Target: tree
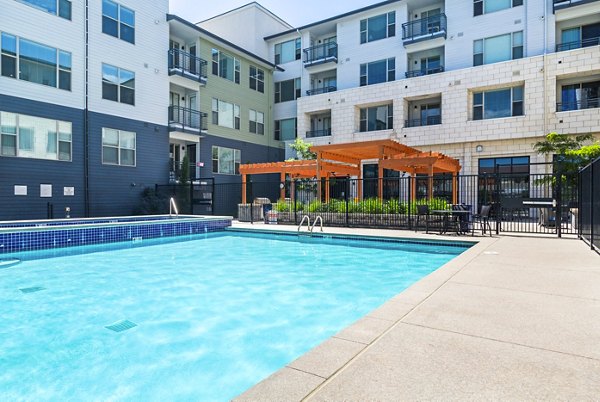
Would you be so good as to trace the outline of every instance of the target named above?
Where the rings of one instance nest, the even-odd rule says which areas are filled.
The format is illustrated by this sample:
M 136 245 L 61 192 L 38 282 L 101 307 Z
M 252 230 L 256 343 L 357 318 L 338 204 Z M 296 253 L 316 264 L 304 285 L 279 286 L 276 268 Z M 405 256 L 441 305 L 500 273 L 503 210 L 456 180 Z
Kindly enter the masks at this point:
M 180 183 L 183 184 L 187 184 L 190 180 L 190 162 L 189 157 L 187 154 L 183 157 L 180 176 Z
M 545 140 L 534 144 L 534 149 L 540 154 L 553 156 L 556 170 L 563 174 L 576 174 L 580 169 L 588 164 L 596 158 L 600 156 L 600 143 L 596 142 L 588 145 L 583 144 L 594 140 L 593 135 L 589 134 L 574 136 L 553 132 L 546 135 Z
M 296 138 L 295 143 L 290 144 L 290 148 L 296 151 L 297 156 L 302 160 L 312 160 L 316 159 L 316 153 L 310 151 L 310 147 L 312 147 L 312 144 L 306 142 L 300 138 Z

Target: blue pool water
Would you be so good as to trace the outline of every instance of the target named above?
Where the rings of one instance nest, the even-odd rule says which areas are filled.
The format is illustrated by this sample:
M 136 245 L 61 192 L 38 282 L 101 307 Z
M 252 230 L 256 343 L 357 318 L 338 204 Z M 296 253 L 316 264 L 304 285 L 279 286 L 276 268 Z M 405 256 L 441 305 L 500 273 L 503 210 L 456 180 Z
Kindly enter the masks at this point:
M 185 238 L 185 241 L 157 240 L 126 246 L 86 246 L 46 255 L 35 252 L 19 255 L 24 261 L 0 270 L 0 393 L 2 400 L 185 400 L 227 400 L 239 394 L 381 304 L 388 299 L 462 252 L 466 248 L 337 239 L 224 232 Z M 116 323 L 121 333 L 105 328 Z

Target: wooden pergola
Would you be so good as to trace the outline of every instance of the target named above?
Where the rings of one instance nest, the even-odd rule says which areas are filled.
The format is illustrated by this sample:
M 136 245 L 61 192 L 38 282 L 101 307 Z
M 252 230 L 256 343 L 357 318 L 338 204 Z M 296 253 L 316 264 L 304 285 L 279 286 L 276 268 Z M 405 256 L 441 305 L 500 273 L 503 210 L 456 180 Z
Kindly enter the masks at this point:
M 377 140 L 354 143 L 332 144 L 311 147 L 311 151 L 316 153 L 316 160 L 297 160 L 291 161 L 240 165 L 240 173 L 242 177 L 242 203 L 246 203 L 246 191 L 247 175 L 254 174 L 280 174 L 281 183 L 285 181 L 288 175 L 292 178 L 316 178 L 318 188 L 316 193 L 321 194 L 322 179 L 325 178 L 325 200 L 329 201 L 329 178 L 339 176 L 356 176 L 362 180 L 361 163 L 366 160 L 378 160 L 378 198 L 383 199 L 383 181 L 384 169 L 406 172 L 415 178 L 417 174 L 428 174 L 428 193 L 430 200 L 433 196 L 433 175 L 437 173 L 452 173 L 453 203 L 457 203 L 457 175 L 461 168 L 459 161 L 438 152 L 422 152 L 415 148 L 400 143 L 394 140 Z M 412 197 L 416 200 L 416 180 L 412 180 Z M 362 186 L 358 186 L 358 198 L 362 200 Z M 285 198 L 285 188 L 280 191 L 281 198 Z

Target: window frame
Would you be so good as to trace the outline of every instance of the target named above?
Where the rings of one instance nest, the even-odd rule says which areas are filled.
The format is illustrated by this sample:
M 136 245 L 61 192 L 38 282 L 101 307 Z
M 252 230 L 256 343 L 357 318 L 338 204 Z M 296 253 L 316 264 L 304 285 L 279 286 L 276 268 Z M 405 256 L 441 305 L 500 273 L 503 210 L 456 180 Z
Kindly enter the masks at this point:
M 135 10 L 128 7 L 124 6 L 120 3 L 113 0 L 102 0 L 102 33 L 106 34 L 124 41 L 133 45 L 135 45 L 136 30 L 135 25 Z M 115 20 L 115 17 L 105 13 L 105 3 L 110 3 L 117 7 L 117 15 Z M 107 30 L 105 30 L 105 18 L 115 22 L 117 30 L 115 35 Z M 129 22 L 125 22 L 122 17 L 121 12 L 122 8 L 123 9 L 132 14 L 133 22 L 133 26 Z M 123 25 L 131 29 L 132 36 L 131 40 L 122 34 L 122 25 Z
M 228 53 L 212 47 L 211 53 L 212 57 L 212 74 L 240 85 L 241 69 L 241 63 L 240 59 Z M 233 75 L 231 80 L 226 76 L 221 74 L 221 65 L 222 61 L 227 58 L 231 58 L 233 65 Z
M 524 58 L 524 35 L 522 30 L 509 33 L 473 40 L 473 66 L 477 66 L 493 64 L 499 62 L 514 60 Z M 511 57 L 510 59 L 502 60 L 491 63 L 485 63 L 485 46 L 486 40 L 502 37 L 510 35 L 511 48 L 510 46 Z M 479 46 L 482 51 L 477 51 Z M 520 38 L 520 42 L 517 42 L 517 38 Z
M 386 104 L 368 107 L 362 108 L 359 109 L 359 128 L 358 132 L 369 132 L 376 131 L 393 130 L 393 102 Z M 381 108 L 386 108 L 386 127 L 377 129 L 369 130 L 369 111 L 375 109 L 375 113 L 377 113 L 377 109 Z
M 264 93 L 265 79 L 265 74 L 264 70 L 250 64 L 249 69 L 249 88 L 258 92 Z M 254 69 L 254 74 L 253 72 Z M 262 75 L 262 80 L 261 78 Z
M 396 81 L 395 57 L 394 57 L 366 63 L 360 64 L 359 86 L 375 85 L 380 83 Z M 369 83 L 369 66 L 381 62 L 386 62 L 386 80 L 384 81 Z
M 239 169 L 241 162 L 241 150 L 239 149 L 225 147 L 213 145 L 211 149 L 211 169 L 213 174 L 220 174 L 232 176 L 240 175 Z M 221 150 L 226 150 L 233 151 L 233 173 L 221 172 Z M 215 160 L 215 150 L 217 150 L 217 157 Z M 217 164 L 217 169 L 215 172 L 215 161 Z
M 264 135 L 264 130 L 265 126 L 264 121 L 264 113 L 253 109 L 249 109 L 249 132 L 260 135 Z M 262 116 L 262 122 L 260 121 L 259 116 Z M 254 119 L 253 117 L 254 114 Z
M 301 59 L 301 38 L 293 39 L 278 43 L 274 45 L 274 64 L 278 65 L 296 61 Z M 284 61 L 281 60 L 281 52 L 283 45 L 289 43 L 294 41 L 295 57 L 292 61 L 292 59 Z
M 121 130 L 107 127 L 102 127 L 102 139 L 101 137 L 102 144 L 101 159 L 102 165 L 115 166 L 130 167 L 134 168 L 137 167 L 137 133 L 135 132 L 125 130 Z M 105 145 L 104 141 L 106 130 L 116 131 L 118 135 L 118 142 L 117 146 L 111 145 Z M 125 148 L 121 147 L 121 133 L 133 134 L 134 142 L 134 148 Z M 105 148 L 112 148 L 117 150 L 117 155 L 118 159 L 117 163 L 106 162 L 104 156 Z M 126 150 L 133 151 L 133 158 L 134 162 L 133 165 L 123 164 L 121 160 L 121 150 Z
M 298 129 L 297 118 L 293 117 L 295 118 L 290 118 L 275 120 L 274 123 L 274 139 L 277 141 L 290 141 L 293 139 L 282 139 L 281 126 L 281 122 L 286 121 L 293 120 L 294 122 L 294 139 L 298 138 Z
M 502 118 L 519 117 L 525 116 L 524 99 L 525 93 L 524 89 L 525 89 L 524 85 L 517 85 L 519 86 L 514 86 L 495 89 L 484 91 L 474 91 L 472 94 L 472 120 L 474 121 L 498 119 Z M 485 117 L 486 109 L 485 107 L 486 103 L 485 99 L 486 97 L 486 93 L 497 92 L 502 91 L 510 91 L 510 116 L 489 117 Z M 520 94 L 515 92 L 520 91 Z M 477 113 L 476 110 L 480 110 Z
M 473 0 L 473 16 L 476 17 L 481 15 L 485 15 L 500 11 L 506 10 L 512 8 L 518 7 L 523 5 L 523 0 L 510 0 L 510 6 L 505 8 L 487 12 L 485 12 L 485 4 L 486 0 Z
M 370 43 L 379 40 L 395 37 L 396 31 L 396 18 L 395 11 L 391 11 L 389 12 L 373 16 L 360 20 L 359 24 L 360 40 L 359 39 L 360 44 Z M 379 18 L 383 17 L 384 15 L 386 19 L 385 30 L 386 36 L 381 38 L 369 39 L 369 21 Z
M 126 105 L 135 106 L 135 72 L 128 70 L 112 65 L 106 63 L 102 63 L 102 99 L 112 101 Z M 112 68 L 117 70 L 117 76 L 118 82 L 114 83 L 105 79 L 105 67 Z M 111 85 L 116 86 L 117 100 L 105 97 L 104 88 L 105 85 Z M 121 81 L 121 72 L 129 73 L 133 75 L 133 87 L 125 86 Z M 133 91 L 132 103 L 122 101 L 122 88 Z
M 241 109 L 240 105 L 230 102 L 225 101 L 221 99 L 213 97 L 211 103 L 211 123 L 218 126 L 231 129 L 240 130 L 240 123 L 241 121 L 240 117 Z M 233 126 L 224 125 L 220 123 L 219 114 L 221 112 L 220 107 L 221 103 L 231 105 Z
M 72 19 L 72 0 L 55 0 L 56 7 L 56 11 L 52 12 L 44 7 L 40 5 L 36 4 L 31 0 L 17 0 L 18 2 L 47 13 L 71 21 Z M 68 18 L 64 15 L 62 6 L 68 4 Z
M 301 78 L 297 77 L 292 79 L 280 81 L 274 83 L 274 103 L 282 103 L 291 101 L 295 101 L 301 97 Z M 294 95 L 292 99 L 282 100 L 282 95 L 281 88 L 282 84 L 291 82 L 289 81 L 293 81 L 294 89 Z

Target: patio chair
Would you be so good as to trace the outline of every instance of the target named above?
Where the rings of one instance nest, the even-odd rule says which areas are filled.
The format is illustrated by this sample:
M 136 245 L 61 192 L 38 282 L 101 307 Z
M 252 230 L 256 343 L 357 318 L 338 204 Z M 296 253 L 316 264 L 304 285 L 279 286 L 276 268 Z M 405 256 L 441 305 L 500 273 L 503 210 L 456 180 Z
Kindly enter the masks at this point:
M 473 215 L 472 228 L 472 236 L 474 235 L 475 227 L 477 224 L 482 231 L 482 235 L 486 235 L 486 229 L 489 229 L 490 236 L 492 236 L 492 231 L 489 219 L 491 209 L 491 205 L 482 205 L 480 214 Z
M 417 212 L 415 226 L 415 232 L 417 231 L 422 216 L 425 220 L 426 233 L 428 233 L 429 223 L 429 217 L 430 215 L 429 210 L 429 206 L 427 205 L 417 205 Z

